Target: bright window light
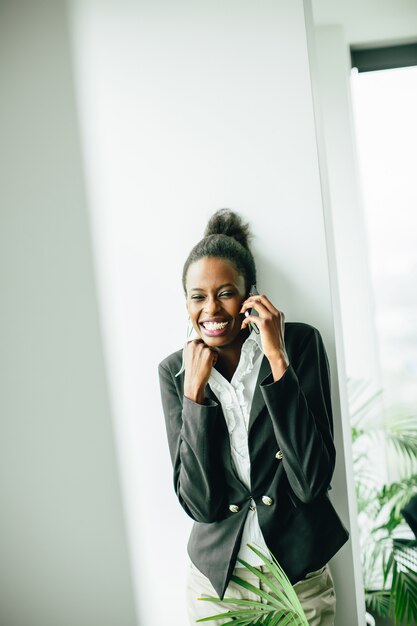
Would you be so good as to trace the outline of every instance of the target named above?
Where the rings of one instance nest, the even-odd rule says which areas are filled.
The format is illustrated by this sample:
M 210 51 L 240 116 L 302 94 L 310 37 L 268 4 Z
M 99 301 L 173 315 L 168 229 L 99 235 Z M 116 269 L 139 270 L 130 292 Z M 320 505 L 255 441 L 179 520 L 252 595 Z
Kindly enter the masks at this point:
M 417 413 L 417 115 L 417 66 L 397 69 L 358 73 L 352 71 L 352 92 L 363 202 L 367 229 L 375 308 L 375 316 L 385 404 L 387 408 L 392 407 L 400 408 L 408 413 Z

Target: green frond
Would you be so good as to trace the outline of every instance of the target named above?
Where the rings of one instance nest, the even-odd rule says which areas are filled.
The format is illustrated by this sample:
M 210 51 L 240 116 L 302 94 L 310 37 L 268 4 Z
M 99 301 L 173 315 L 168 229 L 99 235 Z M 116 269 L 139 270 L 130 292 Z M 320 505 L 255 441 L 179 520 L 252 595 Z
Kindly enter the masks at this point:
M 225 598 L 221 599 L 217 597 L 213 597 L 205 596 L 197 599 L 203 601 L 208 601 L 219 604 L 233 605 L 245 607 L 249 607 L 250 609 L 265 610 L 266 605 L 260 601 L 243 599 L 241 598 L 233 598 L 235 597 Z
M 381 590 L 375 591 L 365 590 L 365 600 L 367 608 L 371 613 L 376 614 L 382 617 L 387 617 L 390 613 L 390 590 Z
M 269 558 L 259 550 L 253 546 L 248 544 L 248 546 L 263 562 L 266 569 L 272 577 L 272 580 L 277 582 L 275 586 L 271 580 L 265 577 L 263 581 L 267 587 L 271 588 L 271 584 L 279 589 L 279 596 L 284 604 L 289 608 L 294 608 L 299 614 L 303 615 L 303 611 L 297 595 L 292 585 L 284 571 L 277 560 L 272 553 L 269 553 Z M 257 575 L 259 577 L 259 569 Z
M 249 618 L 236 617 L 230 619 L 230 621 L 224 623 L 224 626 L 230 625 L 237 626 L 257 626 L 261 624 L 255 617 L 255 619 Z M 227 613 L 216 616 L 211 616 L 207 618 L 198 619 L 196 622 L 203 622 L 212 621 L 216 619 L 227 619 L 231 616 Z
M 232 611 L 232 610 L 196 620 L 197 622 L 201 622 L 212 621 L 218 619 L 233 619 L 237 618 L 242 619 L 248 619 L 253 622 L 254 618 L 259 619 L 260 612 L 259 609 L 246 610 L 242 610 Z M 232 622 L 235 623 L 235 621 Z
M 394 566 L 393 577 L 391 591 L 391 597 L 394 608 L 394 618 L 396 623 L 402 623 L 405 619 L 408 626 L 417 623 L 417 573 L 406 564 L 396 562 Z
M 271 552 L 270 555 L 270 561 L 260 552 L 256 550 L 253 546 L 249 546 L 263 561 L 268 570 L 277 580 L 290 601 L 295 612 L 297 613 L 305 619 L 305 615 L 295 590 L 284 571 L 277 560 Z
M 236 576 L 232 574 L 231 580 L 237 584 L 243 587 L 267 601 L 271 605 L 279 610 L 287 607 L 275 597 L 269 593 L 253 585 L 247 581 Z
M 395 534 L 404 523 L 401 511 L 417 492 L 417 417 L 401 406 L 388 410 L 380 402 L 381 391 L 372 394 L 370 384 L 364 380 L 349 380 L 348 384 L 349 402 L 351 417 L 354 473 L 360 523 L 361 560 L 364 578 L 366 603 L 370 612 L 382 616 L 393 616 L 396 624 L 402 623 L 417 624 L 417 543 L 396 539 Z M 400 478 L 394 482 L 381 485 L 381 477 L 374 475 L 365 456 L 367 447 L 376 444 L 387 447 L 395 459 L 396 471 Z
M 401 511 L 408 503 L 413 496 L 417 494 L 417 474 L 392 483 L 388 485 L 384 485 L 380 491 L 376 495 L 376 501 L 381 512 L 384 508 L 388 511 L 386 514 L 386 521 L 373 529 L 375 532 L 381 529 L 385 529 L 390 535 L 400 524 L 404 524 L 404 519 Z
M 383 582 L 385 587 L 389 578 L 392 574 L 392 572 L 394 565 L 394 552 L 393 545 L 389 551 L 384 552 L 382 564 L 383 574 Z
M 274 614 L 270 613 L 264 623 L 265 625 L 266 626 L 275 626 L 282 625 L 283 616 L 285 615 L 285 612 L 278 612 Z
M 231 579 L 237 584 L 258 596 L 262 601 L 250 600 L 238 598 L 226 598 L 204 597 L 198 599 L 239 608 L 231 608 L 223 613 L 199 619 L 198 622 L 207 622 L 219 619 L 230 619 L 224 624 L 232 624 L 238 626 L 309 626 L 294 588 L 278 562 L 271 553 L 269 559 L 253 546 L 247 545 L 263 562 L 267 571 L 272 577 L 271 579 L 258 569 L 243 560 L 239 560 L 243 566 L 254 574 L 268 591 L 259 588 L 236 575 L 232 575 Z
M 285 606 L 288 604 L 288 597 L 286 591 L 288 588 L 288 580 L 285 575 L 281 573 L 271 561 L 265 557 L 262 553 L 252 546 L 252 550 L 262 559 L 268 572 L 275 577 L 272 579 L 268 578 L 262 571 L 254 567 L 242 559 L 237 560 L 247 569 L 253 573 L 271 592 L 275 594 L 278 600 Z
M 386 437 L 387 441 L 394 449 L 398 456 L 403 457 L 407 462 L 412 464 L 417 462 L 417 419 L 411 419 L 403 420 L 387 426 L 386 431 Z
M 294 624 L 297 626 L 304 626 L 308 624 L 308 622 L 297 613 L 293 612 L 293 613 L 288 614 L 285 622 L 281 623 L 280 622 L 280 626 L 286 626 L 286 624 Z

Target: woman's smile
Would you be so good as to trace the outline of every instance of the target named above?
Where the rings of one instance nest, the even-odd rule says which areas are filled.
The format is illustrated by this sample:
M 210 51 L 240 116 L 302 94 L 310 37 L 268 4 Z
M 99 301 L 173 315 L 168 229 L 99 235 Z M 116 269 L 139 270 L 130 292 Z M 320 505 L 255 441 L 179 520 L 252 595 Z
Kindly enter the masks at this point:
M 226 320 L 224 321 L 216 319 L 209 319 L 199 323 L 200 327 L 204 330 L 202 331 L 209 336 L 219 336 L 227 333 L 229 323 L 230 322 Z
M 237 338 L 241 336 L 241 324 L 243 317 L 240 313 L 242 303 L 245 297 L 245 282 L 243 277 L 229 261 L 215 257 L 205 257 L 190 265 L 187 275 L 187 309 L 193 326 L 207 345 L 219 348 L 233 344 Z

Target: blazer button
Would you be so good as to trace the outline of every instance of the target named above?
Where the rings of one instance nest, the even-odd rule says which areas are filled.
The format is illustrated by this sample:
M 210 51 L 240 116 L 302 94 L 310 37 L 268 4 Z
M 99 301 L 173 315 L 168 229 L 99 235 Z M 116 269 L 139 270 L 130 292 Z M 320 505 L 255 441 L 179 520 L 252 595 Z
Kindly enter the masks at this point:
M 280 450 L 276 453 L 275 457 L 276 459 L 281 460 L 283 458 L 283 454 L 281 450 Z
M 230 504 L 232 505 L 229 505 L 229 510 L 233 513 L 235 513 L 239 512 L 240 509 L 238 505 L 234 504 Z
M 271 506 L 273 503 L 273 499 L 268 496 L 263 496 L 262 498 L 262 502 L 267 506 Z

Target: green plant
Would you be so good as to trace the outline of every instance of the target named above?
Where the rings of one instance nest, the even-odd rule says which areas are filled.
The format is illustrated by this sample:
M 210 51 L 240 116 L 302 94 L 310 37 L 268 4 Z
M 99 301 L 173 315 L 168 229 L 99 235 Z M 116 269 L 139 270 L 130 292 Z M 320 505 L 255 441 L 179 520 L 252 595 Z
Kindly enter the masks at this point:
M 254 547 L 249 545 L 250 549 L 261 558 L 265 566 L 266 572 L 271 576 L 267 576 L 262 571 L 239 559 L 241 564 L 259 578 L 263 585 L 264 589 L 260 589 L 248 582 L 233 574 L 232 581 L 259 596 L 260 601 L 234 598 L 225 598 L 203 597 L 198 599 L 236 607 L 230 609 L 225 612 L 197 620 L 199 622 L 204 622 L 222 619 L 230 619 L 224 624 L 233 624 L 233 626 L 308 626 L 307 620 L 296 593 L 290 581 L 274 556 L 270 552 L 270 558 L 268 558 Z
M 351 383 L 349 396 L 351 412 L 353 459 L 358 509 L 362 565 L 365 590 L 365 598 L 368 610 L 380 616 L 392 616 L 396 624 L 405 621 L 409 625 L 417 622 L 417 542 L 404 537 L 404 532 L 410 533 L 400 512 L 417 492 L 417 417 L 398 409 L 385 416 L 383 423 L 378 415 L 380 392 L 368 397 L 365 402 L 357 402 L 367 389 L 364 383 Z M 386 451 L 397 471 L 396 480 L 385 482 L 370 465 L 369 450 L 377 448 Z

